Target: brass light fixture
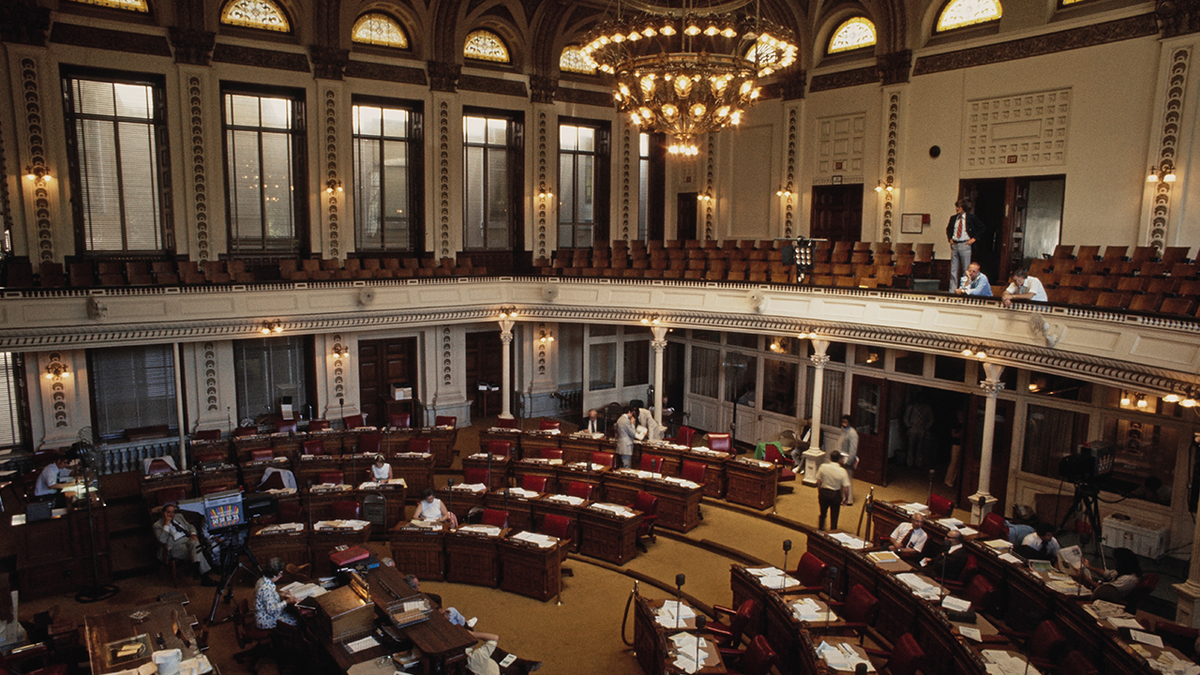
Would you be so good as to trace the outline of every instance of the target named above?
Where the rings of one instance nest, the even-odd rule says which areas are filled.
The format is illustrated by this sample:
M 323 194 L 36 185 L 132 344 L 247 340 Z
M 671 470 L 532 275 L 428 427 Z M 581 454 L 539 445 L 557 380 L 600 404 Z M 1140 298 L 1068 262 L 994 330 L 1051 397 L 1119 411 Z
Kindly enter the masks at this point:
M 71 374 L 66 365 L 59 362 L 53 362 L 46 366 L 46 372 L 44 376 L 47 379 L 52 380 L 60 378 L 69 378 Z

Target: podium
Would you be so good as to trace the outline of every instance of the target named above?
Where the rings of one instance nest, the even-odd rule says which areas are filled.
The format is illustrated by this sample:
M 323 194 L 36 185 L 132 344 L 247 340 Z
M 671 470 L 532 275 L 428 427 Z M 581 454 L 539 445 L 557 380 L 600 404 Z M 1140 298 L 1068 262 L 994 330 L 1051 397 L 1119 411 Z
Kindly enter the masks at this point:
M 811 487 L 817 486 L 816 474 L 825 457 L 825 453 L 818 448 L 810 448 L 803 453 L 804 460 L 804 464 L 802 484 Z

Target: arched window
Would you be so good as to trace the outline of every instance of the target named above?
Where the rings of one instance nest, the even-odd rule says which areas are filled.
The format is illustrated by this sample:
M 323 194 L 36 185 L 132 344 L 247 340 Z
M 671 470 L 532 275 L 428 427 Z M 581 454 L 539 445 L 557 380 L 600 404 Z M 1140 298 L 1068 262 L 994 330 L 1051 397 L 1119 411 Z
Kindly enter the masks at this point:
M 476 30 L 467 35 L 464 48 L 464 56 L 468 58 L 503 63 L 510 63 L 510 57 L 508 49 L 500 37 L 491 31 L 483 30 Z
M 874 24 L 868 18 L 859 16 L 851 18 L 842 23 L 833 33 L 827 49 L 827 54 L 836 54 L 871 46 L 876 44 L 876 30 Z
M 402 49 L 407 49 L 409 45 L 407 37 L 400 25 L 393 18 L 381 13 L 368 13 L 363 15 L 357 20 L 352 29 L 352 42 Z
M 564 48 L 560 57 L 560 71 L 592 75 L 596 73 L 597 65 L 589 56 L 585 54 L 579 46 L 572 45 Z
M 149 7 L 146 0 L 73 0 L 79 3 L 124 10 L 133 11 L 141 13 L 149 13 Z
M 996 21 L 1002 17 L 1002 8 L 999 0 L 951 0 L 944 8 L 939 16 L 935 32 L 942 32 L 987 22 Z
M 224 24 L 280 32 L 290 32 L 290 24 L 282 10 L 270 0 L 232 0 L 227 3 L 222 11 L 220 21 Z

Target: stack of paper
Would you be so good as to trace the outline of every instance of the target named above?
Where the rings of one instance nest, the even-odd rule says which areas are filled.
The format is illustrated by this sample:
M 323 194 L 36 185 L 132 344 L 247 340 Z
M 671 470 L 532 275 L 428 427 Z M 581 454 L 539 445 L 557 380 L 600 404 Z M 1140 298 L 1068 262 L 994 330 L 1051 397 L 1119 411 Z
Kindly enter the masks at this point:
M 542 534 L 527 532 L 524 531 L 512 536 L 512 539 L 518 540 L 533 544 L 541 548 L 552 548 L 558 540 L 556 537 Z
M 746 571 L 757 578 L 764 587 L 774 590 L 783 590 L 801 586 L 799 581 L 787 575 L 784 571 L 774 567 L 768 567 L 764 568 L 747 568 Z
M 909 503 L 900 505 L 897 507 L 908 514 L 919 513 L 928 513 L 929 509 L 927 505 L 919 503 Z
M 867 663 L 867 672 L 875 672 L 874 666 L 867 660 L 863 658 L 848 644 L 831 645 L 823 641 L 816 649 L 818 656 L 833 670 L 848 672 L 854 672 L 858 663 Z
M 312 583 L 307 583 L 293 582 L 285 586 L 280 589 L 281 592 L 289 592 L 295 597 L 297 601 L 305 599 L 309 597 L 318 597 L 328 592 L 322 586 Z
M 427 458 L 431 456 L 431 453 L 423 452 L 398 452 L 393 455 L 397 457 L 410 458 Z
M 457 491 L 463 491 L 475 493 L 482 493 L 487 491 L 487 486 L 482 483 L 477 483 L 475 484 L 460 484 L 452 486 L 451 489 Z
M 687 605 L 674 600 L 668 600 L 664 604 L 656 613 L 656 622 L 667 628 L 674 628 L 696 617 L 696 613 L 692 608 Z
M 1023 563 L 1022 559 L 1011 553 L 1006 552 L 1000 555 L 999 559 L 1010 563 L 1019 565 Z
M 568 465 L 571 468 L 587 471 L 597 472 L 610 467 L 606 465 L 596 463 L 582 462 L 575 462 Z
M 971 602 L 967 600 L 958 598 L 951 596 L 946 596 L 941 603 L 942 607 L 955 612 L 965 612 L 969 610 L 971 606 Z
M 696 673 L 700 668 L 702 662 L 707 655 L 707 640 L 687 633 L 678 633 L 670 638 L 675 652 L 676 657 L 673 663 L 678 668 L 687 673 Z
M 287 533 L 300 532 L 304 530 L 304 523 L 282 523 L 268 525 L 259 530 L 257 534 Z
M 822 609 L 820 603 L 811 598 L 804 598 L 791 604 L 794 616 L 799 620 L 803 622 L 834 622 L 839 620 L 835 613 L 828 608 Z
M 958 529 L 964 525 L 963 521 L 959 519 L 950 517 L 952 518 L 945 518 L 937 520 L 936 522 L 948 528 Z
M 846 533 L 836 533 L 828 535 L 842 546 L 848 548 L 858 550 L 864 549 L 868 546 L 867 542 Z
M 987 672 L 992 675 L 1040 675 L 1039 671 L 1017 654 L 1000 650 L 983 650 L 982 654 L 986 663 Z
M 335 520 L 319 521 L 313 524 L 314 530 L 345 529 L 359 530 L 369 526 L 370 522 L 363 520 L 350 519 L 346 520 Z
M 537 497 L 539 494 L 538 492 L 515 487 L 513 488 L 509 488 L 509 494 L 517 497 L 529 499 Z
M 562 503 L 568 504 L 574 506 L 581 506 L 586 501 L 582 498 L 568 495 L 550 495 L 545 498 L 546 501 Z
M 1085 610 L 1094 617 L 1098 619 L 1105 619 L 1115 617 L 1130 617 L 1125 611 L 1123 605 L 1101 600 L 1097 600 L 1089 604 L 1083 606 Z
M 889 551 L 875 551 L 867 554 L 868 558 L 877 563 L 887 563 L 899 561 L 901 560 L 899 556 L 893 552 Z
M 1007 551 L 1013 548 L 1012 543 L 1007 540 L 1001 539 L 987 540 L 983 543 L 990 548 L 997 551 Z
M 499 536 L 501 532 L 501 528 L 497 526 L 480 524 L 473 524 L 469 525 L 463 525 L 458 528 L 459 532 L 479 534 L 485 535 L 491 537 Z
M 601 503 L 591 504 L 591 508 L 624 518 L 632 518 L 636 514 L 628 507 L 615 504 Z
M 939 586 L 925 581 L 913 573 L 904 573 L 897 575 L 897 578 L 911 589 L 914 594 L 923 599 L 930 600 L 935 600 L 939 597 L 941 590 Z
M 677 477 L 663 476 L 655 473 L 654 477 L 670 483 L 675 484 L 688 489 L 695 489 L 700 487 L 700 485 L 692 481 L 691 481 Z

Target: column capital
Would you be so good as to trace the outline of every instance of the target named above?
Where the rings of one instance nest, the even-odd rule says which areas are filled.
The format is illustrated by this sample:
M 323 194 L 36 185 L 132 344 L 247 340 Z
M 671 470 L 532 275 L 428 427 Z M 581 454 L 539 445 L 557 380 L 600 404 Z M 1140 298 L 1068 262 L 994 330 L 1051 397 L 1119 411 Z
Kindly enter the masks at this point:
M 814 356 L 817 355 L 825 356 L 828 348 L 830 344 L 830 340 L 814 338 L 811 341 L 814 351 Z
M 986 396 L 992 398 L 996 398 L 999 392 L 1005 388 L 1005 384 L 1001 381 L 985 380 L 980 380 L 980 387 Z
M 818 368 L 823 369 L 825 365 L 829 362 L 831 357 L 823 353 L 810 355 L 810 361 Z
M 654 342 L 661 341 L 665 343 L 666 337 L 670 329 L 665 326 L 657 325 L 651 327 Z
M 503 319 L 498 322 L 500 326 L 502 338 L 507 337 L 506 342 L 510 342 L 512 338 L 512 330 L 515 324 L 514 320 L 507 319 Z

